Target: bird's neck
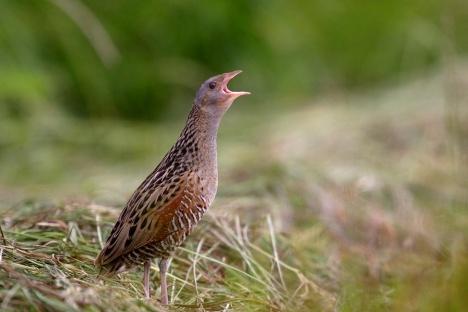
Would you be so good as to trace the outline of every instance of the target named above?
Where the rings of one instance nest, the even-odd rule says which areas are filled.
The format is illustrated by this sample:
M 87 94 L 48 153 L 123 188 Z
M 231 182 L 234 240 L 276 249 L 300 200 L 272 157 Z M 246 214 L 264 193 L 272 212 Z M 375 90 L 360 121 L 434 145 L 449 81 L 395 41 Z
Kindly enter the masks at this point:
M 223 115 L 218 116 L 214 116 L 196 106 L 194 106 L 188 117 L 187 122 L 176 145 L 179 143 L 183 150 L 187 150 L 185 160 L 190 162 L 196 170 L 200 172 L 206 192 L 206 198 L 210 204 L 213 200 L 217 189 L 218 174 L 217 165 L 217 133 Z
M 202 109 L 198 106 L 194 105 L 189 115 L 185 126 L 181 133 L 181 137 L 188 137 L 193 138 L 194 142 L 197 143 L 200 152 L 204 153 L 209 152 L 216 152 L 216 144 L 218 129 L 222 118 L 222 114 L 216 115 Z
M 210 184 L 215 185 L 217 181 L 217 135 L 219 126 L 222 118 L 222 114 L 218 116 L 214 116 L 196 105 L 194 105 L 189 115 L 185 126 L 175 146 L 183 155 L 183 160 L 190 163 L 193 167 L 202 172 L 205 176 L 209 177 Z

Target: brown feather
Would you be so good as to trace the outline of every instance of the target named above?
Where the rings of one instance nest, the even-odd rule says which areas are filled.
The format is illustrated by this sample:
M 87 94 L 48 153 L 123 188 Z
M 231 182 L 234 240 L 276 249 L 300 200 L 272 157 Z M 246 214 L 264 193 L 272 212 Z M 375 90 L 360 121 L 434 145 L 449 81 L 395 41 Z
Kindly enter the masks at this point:
M 126 207 L 121 213 L 117 222 L 103 249 L 95 261 L 97 265 L 105 265 L 113 261 L 118 257 L 130 252 L 150 242 L 163 239 L 167 232 L 167 219 L 173 215 L 175 209 L 179 206 L 184 191 L 180 188 L 178 192 L 170 193 L 163 195 L 165 190 L 167 189 L 167 185 L 154 189 L 151 195 L 143 205 L 139 205 L 140 201 L 136 201 L 136 204 L 130 205 L 139 194 L 135 192 Z M 129 235 L 132 227 L 134 227 L 132 235 Z M 171 197 L 174 197 L 168 202 L 165 200 Z M 181 184 L 184 184 L 181 180 Z

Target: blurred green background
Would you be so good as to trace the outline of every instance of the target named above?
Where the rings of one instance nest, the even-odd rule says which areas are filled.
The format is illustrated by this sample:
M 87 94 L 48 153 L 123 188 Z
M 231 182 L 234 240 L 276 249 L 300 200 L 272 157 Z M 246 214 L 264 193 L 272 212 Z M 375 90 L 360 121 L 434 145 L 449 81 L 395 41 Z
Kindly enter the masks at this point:
M 302 107 L 308 107 L 330 96 L 327 106 L 341 105 L 362 106 L 375 92 L 409 84 L 422 78 L 431 79 L 448 68 L 457 68 L 468 49 L 468 2 L 460 0 L 440 1 L 246 1 L 140 1 L 0 0 L 0 161 L 3 167 L 0 173 L 0 195 L 16 198 L 68 194 L 67 187 L 75 194 L 95 195 L 104 186 L 119 180 L 130 181 L 124 188 L 131 188 L 170 146 L 183 124 L 195 93 L 201 83 L 212 75 L 237 69 L 243 69 L 245 73 L 232 82 L 232 89 L 252 91 L 252 95 L 244 98 L 231 110 L 222 127 L 220 147 L 250 145 L 253 139 L 263 140 L 261 126 L 274 123 L 281 116 L 287 116 Z M 459 115 L 457 109 L 449 108 L 444 120 L 458 137 L 466 135 L 451 117 Z M 236 156 L 231 153 L 220 153 L 221 166 L 232 163 Z M 444 93 L 460 99 L 444 77 Z M 390 107 L 405 106 L 405 100 L 386 104 Z M 364 95 L 363 100 L 346 100 L 351 95 Z M 428 99 L 419 97 L 421 104 Z M 428 98 L 437 96 L 428 92 Z M 104 181 L 96 178 L 105 175 Z
M 440 1 L 434 0 L 344 1 L 247 1 L 134 1 L 0 0 L 0 90 L 1 114 L 13 118 L 20 118 L 48 104 L 80 118 L 114 118 L 136 120 L 159 120 L 185 112 L 198 85 L 209 76 L 234 69 L 243 69 L 247 74 L 242 79 L 242 86 L 254 92 L 258 103 L 280 96 L 311 96 L 324 91 L 363 88 L 400 80 L 402 76 L 427 70 L 441 63 L 443 52 L 450 39 L 450 48 L 459 53 L 468 52 L 468 2 L 460 0 Z

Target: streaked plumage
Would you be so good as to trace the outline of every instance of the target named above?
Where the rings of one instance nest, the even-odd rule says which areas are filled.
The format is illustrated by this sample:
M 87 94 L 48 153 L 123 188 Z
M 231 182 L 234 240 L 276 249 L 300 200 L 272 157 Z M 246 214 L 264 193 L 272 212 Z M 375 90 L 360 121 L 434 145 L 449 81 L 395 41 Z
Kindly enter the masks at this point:
M 149 263 L 154 258 L 160 258 L 162 304 L 167 304 L 167 295 L 165 281 L 165 272 L 167 268 L 167 260 L 174 249 L 182 244 L 214 200 L 218 184 L 216 141 L 218 127 L 223 115 L 238 96 L 248 94 L 248 92 L 232 92 L 227 87 L 227 83 L 241 71 L 235 71 L 210 78 L 200 87 L 185 126 L 179 138 L 157 167 L 141 184 L 133 194 L 122 211 L 101 252 L 94 262 L 108 273 L 120 272 L 137 265 L 145 264 L 145 294 L 149 298 Z

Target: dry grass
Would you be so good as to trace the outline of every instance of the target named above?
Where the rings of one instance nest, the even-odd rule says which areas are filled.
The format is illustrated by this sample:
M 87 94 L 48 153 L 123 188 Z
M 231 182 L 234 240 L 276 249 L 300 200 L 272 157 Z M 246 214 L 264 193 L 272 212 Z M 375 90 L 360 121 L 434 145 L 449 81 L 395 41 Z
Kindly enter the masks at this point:
M 354 97 L 330 97 L 317 100 L 295 112 L 267 115 L 274 119 L 258 124 L 257 117 L 241 131 L 237 131 L 242 115 L 227 121 L 221 155 L 221 189 L 215 205 L 184 247 L 178 250 L 172 262 L 169 277 L 170 310 L 251 311 L 461 311 L 468 306 L 468 211 L 467 190 L 468 186 L 467 152 L 468 122 L 466 105 L 450 105 L 443 79 L 435 78 L 416 82 L 404 88 Z M 109 196 L 96 191 L 92 200 L 66 200 L 55 203 L 22 200 L 2 211 L 2 226 L 5 239 L 1 247 L 0 294 L 1 310 L 150 310 L 158 310 L 157 293 L 151 301 L 142 300 L 141 271 L 122 274 L 116 278 L 97 279 L 93 260 L 118 213 L 129 186 L 121 185 L 110 188 L 121 193 L 110 207 L 93 203 L 108 201 Z M 109 171 L 99 170 L 93 181 L 114 181 L 119 179 L 118 170 L 109 166 Z M 152 273 L 154 282 L 158 285 L 157 268 L 154 264 Z M 467 99 L 466 90 L 460 90 L 459 100 Z M 141 176 L 128 174 L 135 183 Z M 459 82 L 468 76 L 461 70 Z
M 120 309 L 144 308 L 152 310 L 159 306 L 156 298 L 149 301 L 142 299 L 141 272 L 124 274 L 116 278 L 99 279 L 92 263 L 101 243 L 100 236 L 101 229 L 108 231 L 117 214 L 118 209 L 90 204 L 69 203 L 58 206 L 51 205 L 37 206 L 33 204 L 23 203 L 20 210 L 15 209 L 7 212 L 11 219 L 5 232 L 7 239 L 2 248 L 2 309 L 26 309 L 31 306 L 38 310 L 78 310 L 82 308 L 105 309 L 110 306 Z M 308 276 L 292 265 L 285 263 L 279 255 L 290 247 L 275 231 L 271 222 L 250 227 L 242 226 L 240 220 L 210 214 L 188 244 L 177 252 L 172 262 L 169 276 L 170 284 L 171 304 L 173 309 L 201 308 L 208 311 L 231 310 L 266 310 L 277 311 L 291 309 L 298 303 L 304 303 L 312 297 L 324 308 L 334 306 L 335 299 L 333 295 L 322 289 Z M 157 266 L 153 265 L 153 277 L 157 276 Z

